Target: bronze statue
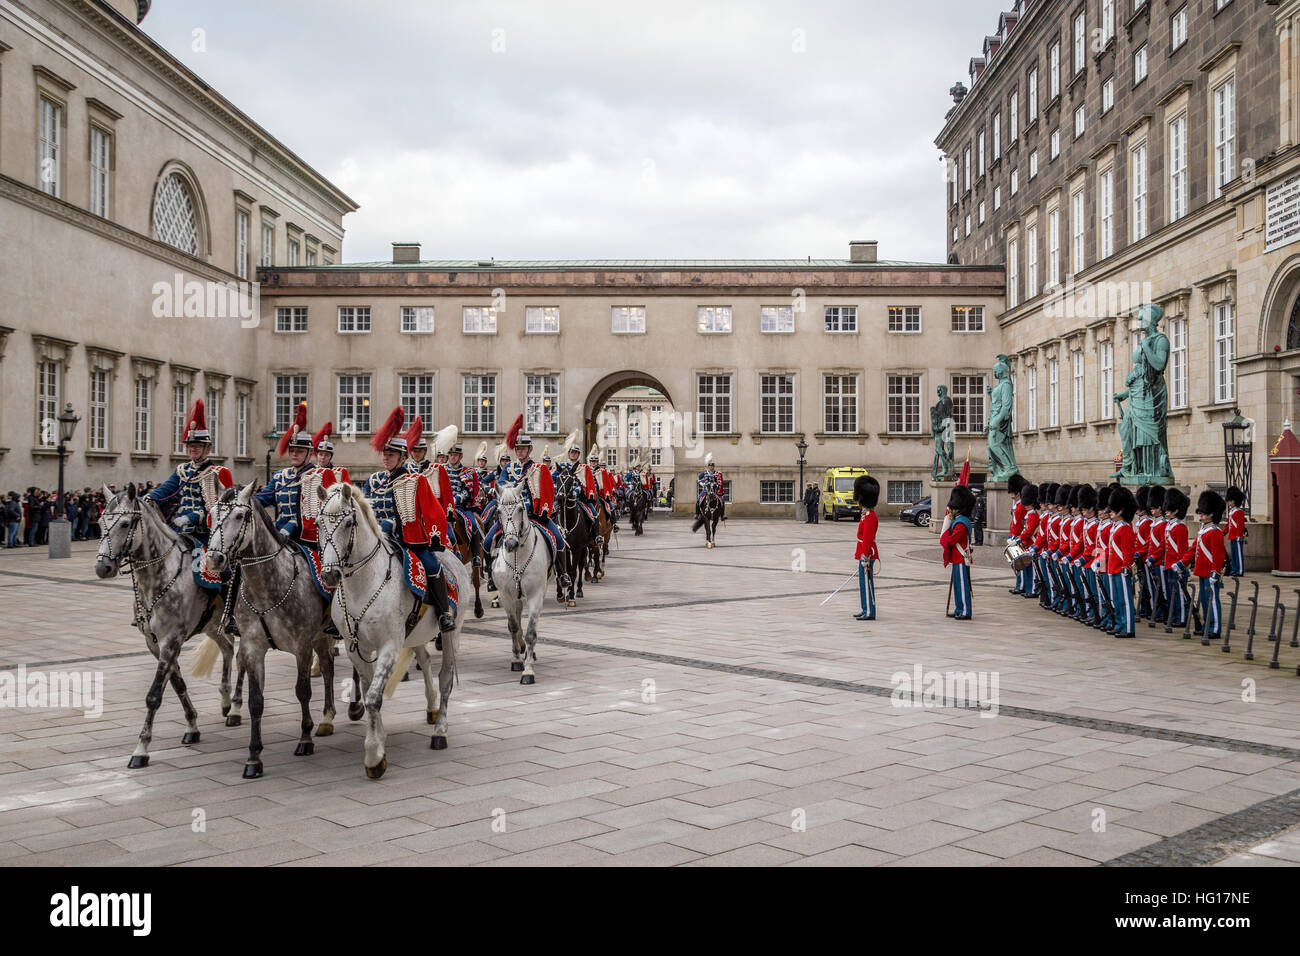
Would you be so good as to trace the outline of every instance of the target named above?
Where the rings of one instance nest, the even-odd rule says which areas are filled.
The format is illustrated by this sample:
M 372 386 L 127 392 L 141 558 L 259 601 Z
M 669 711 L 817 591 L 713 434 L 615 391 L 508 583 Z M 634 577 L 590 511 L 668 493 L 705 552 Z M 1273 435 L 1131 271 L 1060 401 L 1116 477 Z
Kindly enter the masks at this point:
M 931 474 L 934 481 L 951 480 L 955 475 L 955 429 L 952 400 L 948 395 L 947 386 L 942 384 L 937 387 L 938 401 L 930 410 L 932 436 L 934 443 L 934 457 Z
M 1170 341 L 1158 328 L 1164 311 L 1159 305 L 1148 303 L 1139 308 L 1139 316 L 1145 321 L 1145 335 L 1133 354 L 1133 367 L 1125 382 L 1125 391 L 1113 395 L 1122 415 L 1118 427 L 1124 460 L 1118 477 L 1123 484 L 1171 484 L 1174 480 L 1168 452 L 1167 426 L 1168 394 L 1164 373 L 1169 359 Z
M 1014 403 L 1014 383 L 1010 380 L 1009 357 L 1000 353 L 993 369 L 993 376 L 997 383 L 990 394 L 987 430 L 988 460 L 988 479 L 994 482 L 1003 482 L 1019 472 L 1013 448 L 1011 420 Z

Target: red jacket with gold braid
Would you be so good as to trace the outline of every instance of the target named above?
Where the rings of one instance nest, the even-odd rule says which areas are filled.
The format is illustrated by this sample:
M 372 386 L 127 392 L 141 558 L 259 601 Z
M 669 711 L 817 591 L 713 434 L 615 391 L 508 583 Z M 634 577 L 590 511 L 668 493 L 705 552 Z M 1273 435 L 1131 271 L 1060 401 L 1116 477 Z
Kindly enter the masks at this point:
M 317 520 L 321 503 L 318 497 L 317 487 L 327 489 L 338 482 L 349 483 L 350 477 L 347 469 L 343 467 L 322 468 L 318 466 L 304 473 L 300 481 L 300 508 L 302 523 L 300 537 L 303 542 L 317 542 Z
M 398 476 L 389 483 L 394 509 L 401 527 L 401 536 L 404 543 L 414 546 L 428 546 L 435 535 L 442 542 L 447 542 L 447 513 L 438 500 L 427 477 L 422 474 L 408 472 Z

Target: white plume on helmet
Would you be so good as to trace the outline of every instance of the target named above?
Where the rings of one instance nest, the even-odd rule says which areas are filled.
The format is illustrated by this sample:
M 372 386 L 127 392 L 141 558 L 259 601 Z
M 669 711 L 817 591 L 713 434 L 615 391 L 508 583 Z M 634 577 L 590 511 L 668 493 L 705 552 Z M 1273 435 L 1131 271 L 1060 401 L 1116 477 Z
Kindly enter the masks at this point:
M 480 459 L 485 459 L 487 454 L 487 442 L 485 440 L 480 442 L 480 444 L 477 449 L 473 460 L 476 462 Z
M 705 465 L 714 463 L 714 457 L 712 452 L 708 452 L 705 457 Z
M 566 438 L 562 447 L 565 455 L 571 450 L 577 450 L 581 453 L 581 447 L 579 442 L 580 436 L 580 429 L 573 429 Z
M 459 435 L 457 426 L 449 425 L 435 433 L 432 445 L 435 455 L 446 455 L 456 443 Z

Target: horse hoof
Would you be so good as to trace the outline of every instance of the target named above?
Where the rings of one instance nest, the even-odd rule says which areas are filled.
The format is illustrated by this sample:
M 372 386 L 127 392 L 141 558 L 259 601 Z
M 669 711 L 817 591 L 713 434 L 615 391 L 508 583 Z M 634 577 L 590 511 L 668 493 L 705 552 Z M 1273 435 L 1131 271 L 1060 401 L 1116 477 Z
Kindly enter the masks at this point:
M 240 714 L 228 715 L 224 724 L 228 727 L 236 727 L 241 725 L 242 718 Z
M 531 685 L 535 683 L 535 676 L 531 674 L 524 674 L 520 679 L 520 685 Z
M 332 736 L 334 731 L 332 722 L 323 722 L 316 727 L 315 736 L 320 737 Z
M 522 672 L 524 668 L 522 663 L 517 661 L 511 662 L 511 672 Z
M 484 615 L 484 609 L 480 606 L 476 606 L 474 610 L 474 615 L 476 619 L 481 619 Z
M 567 607 L 576 607 L 576 600 L 571 599 L 567 601 Z
M 294 755 L 297 756 L 308 756 L 314 754 L 314 743 L 310 741 L 300 741 L 296 749 Z
M 361 719 L 364 714 L 364 704 L 360 702 L 354 702 L 348 705 L 347 713 L 350 720 L 357 721 Z
M 227 704 L 222 706 L 221 711 L 221 715 L 224 717 L 228 715 L 231 708 L 231 704 Z
M 255 763 L 246 763 L 242 775 L 243 779 L 256 779 L 263 776 L 263 764 L 259 761 Z
M 128 769 L 140 769 L 149 766 L 149 755 L 145 755 L 133 755 L 130 759 L 128 765 Z
M 445 736 L 436 736 L 436 735 L 431 738 L 431 749 L 436 750 L 445 750 L 447 747 L 447 742 Z
M 386 770 L 387 764 L 386 756 L 381 759 L 379 764 L 373 767 L 365 767 L 366 776 L 370 779 L 375 780 L 381 778 Z
M 185 745 L 195 744 L 200 742 L 200 731 L 189 731 L 184 734 L 182 740 L 182 744 Z

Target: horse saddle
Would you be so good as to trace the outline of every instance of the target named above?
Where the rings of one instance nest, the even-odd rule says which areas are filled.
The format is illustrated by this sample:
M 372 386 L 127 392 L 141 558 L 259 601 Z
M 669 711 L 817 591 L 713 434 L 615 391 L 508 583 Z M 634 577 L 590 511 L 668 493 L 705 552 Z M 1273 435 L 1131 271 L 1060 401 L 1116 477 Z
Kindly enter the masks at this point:
M 193 543 L 192 573 L 196 584 L 207 590 L 220 590 L 224 581 L 228 580 L 230 575 L 229 568 L 221 574 L 215 574 L 205 568 L 203 563 L 203 559 L 206 553 L 206 547 L 194 538 L 186 536 L 186 540 Z
M 403 548 L 403 579 L 410 592 L 423 604 L 426 599 L 428 584 L 426 567 L 410 549 Z M 454 577 L 443 568 L 440 573 L 446 581 L 448 597 L 451 612 L 454 616 L 458 599 L 458 586 Z
M 307 560 L 308 565 L 311 570 L 313 581 L 318 591 L 326 601 L 331 601 L 335 590 L 326 586 L 321 579 L 322 561 L 319 551 L 300 541 L 298 546 Z

